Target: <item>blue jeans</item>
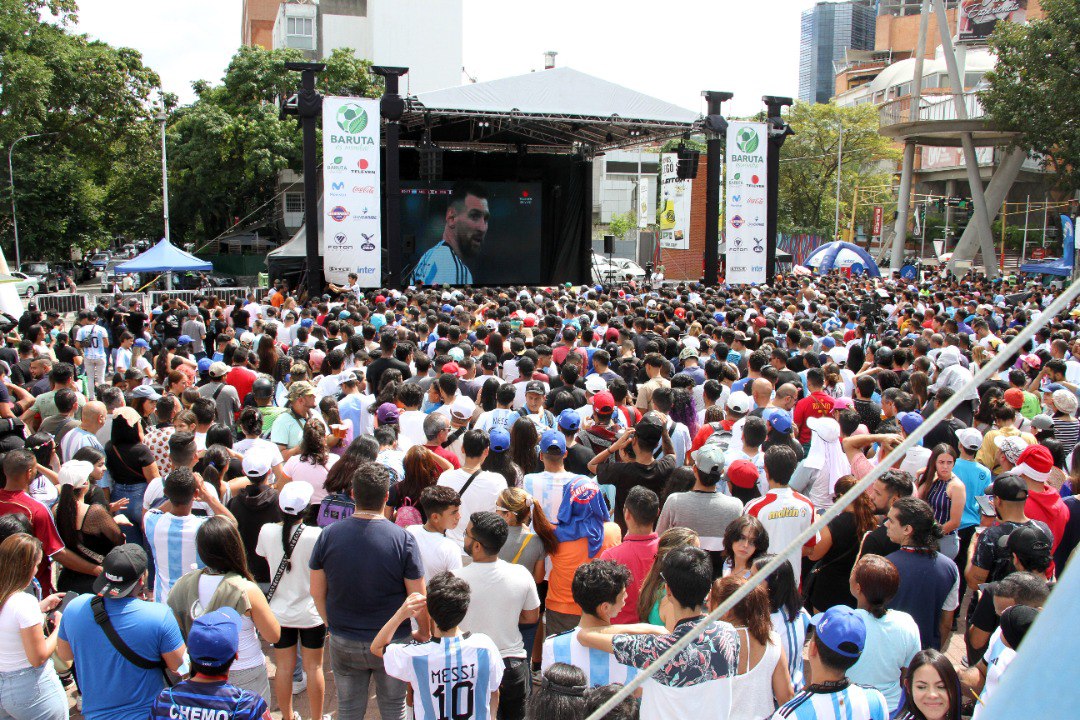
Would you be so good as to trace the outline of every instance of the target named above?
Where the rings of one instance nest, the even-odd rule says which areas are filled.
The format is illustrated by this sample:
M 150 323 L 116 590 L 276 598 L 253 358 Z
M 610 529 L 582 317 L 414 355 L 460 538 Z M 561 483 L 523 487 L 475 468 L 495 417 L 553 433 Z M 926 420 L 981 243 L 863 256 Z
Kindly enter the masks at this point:
M 68 716 L 68 700 L 50 659 L 41 666 L 0 673 L 0 720 L 66 720 Z
M 377 702 L 382 720 L 404 720 L 406 685 L 403 681 L 391 677 L 385 672 L 382 659 L 370 652 L 370 643 L 340 638 L 330 634 L 330 658 L 337 689 L 339 720 L 363 720 L 366 712 L 370 683 L 373 678 L 376 685 Z
M 128 542 L 145 546 L 145 540 L 142 527 L 143 509 L 143 501 L 147 485 L 143 483 L 129 485 L 114 482 L 111 493 L 111 500 L 114 502 L 126 497 L 129 501 L 128 506 L 122 512 L 131 522 L 131 526 L 120 526 Z

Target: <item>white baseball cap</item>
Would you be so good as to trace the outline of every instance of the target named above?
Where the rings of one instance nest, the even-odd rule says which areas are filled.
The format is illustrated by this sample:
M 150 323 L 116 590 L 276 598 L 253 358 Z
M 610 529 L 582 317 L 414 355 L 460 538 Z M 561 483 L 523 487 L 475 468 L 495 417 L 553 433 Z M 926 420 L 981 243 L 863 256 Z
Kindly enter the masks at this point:
M 977 428 L 965 428 L 956 432 L 956 436 L 959 444 L 965 448 L 972 450 L 978 450 L 981 446 L 983 442 L 983 435 Z
M 739 414 L 745 414 L 749 413 L 752 407 L 752 399 L 748 394 L 742 391 L 736 391 L 731 393 L 726 403 L 727 408 Z
M 450 411 L 453 420 L 460 422 L 467 422 L 472 416 L 476 409 L 476 404 L 470 397 L 463 395 L 458 395 L 451 404 Z
M 94 465 L 90 462 L 79 460 L 70 460 L 61 465 L 58 473 L 59 483 L 61 486 L 68 485 L 76 489 L 84 487 L 89 484 L 89 478 L 94 469 Z
M 607 389 L 607 381 L 601 376 L 596 373 L 585 378 L 585 388 L 587 392 L 594 394 Z
M 272 454 L 267 448 L 257 447 L 252 447 L 244 456 L 242 462 L 242 468 L 244 473 L 249 479 L 256 480 L 264 478 L 272 469 L 274 458 Z
M 302 481 L 291 481 L 284 485 L 279 493 L 278 503 L 281 510 L 286 513 L 293 515 L 301 514 L 309 505 L 315 488 L 309 483 Z

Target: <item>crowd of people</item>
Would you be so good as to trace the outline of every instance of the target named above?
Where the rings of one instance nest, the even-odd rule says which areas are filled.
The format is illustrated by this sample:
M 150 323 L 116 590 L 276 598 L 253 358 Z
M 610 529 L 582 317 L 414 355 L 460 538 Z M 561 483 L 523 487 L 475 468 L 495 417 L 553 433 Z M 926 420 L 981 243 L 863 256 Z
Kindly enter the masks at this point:
M 656 286 L 362 290 L 354 277 L 332 295 L 306 298 L 281 285 L 226 302 L 210 294 L 148 308 L 121 295 L 70 322 L 29 305 L 0 348 L 0 719 L 57 720 L 77 711 L 88 720 L 269 718 L 272 709 L 284 718 L 364 718 L 372 696 L 382 718 L 580 720 L 598 708 L 749 581 L 756 587 L 607 715 L 630 720 L 812 718 L 951 720 L 985 711 L 1080 538 L 1079 309 L 1047 319 L 1052 289 L 973 277 L 918 282 L 834 275 L 778 279 L 772 287 Z M 940 406 L 959 394 L 960 405 L 861 493 L 853 489 Z M 787 548 L 842 497 L 847 507 L 800 547 Z M 1016 332 L 1036 322 L 1042 327 L 1023 349 L 1005 349 Z M 976 386 L 974 374 L 1007 352 L 993 379 Z M 762 580 L 761 571 L 777 555 L 784 560 Z M 337 702 L 325 697 L 331 671 Z

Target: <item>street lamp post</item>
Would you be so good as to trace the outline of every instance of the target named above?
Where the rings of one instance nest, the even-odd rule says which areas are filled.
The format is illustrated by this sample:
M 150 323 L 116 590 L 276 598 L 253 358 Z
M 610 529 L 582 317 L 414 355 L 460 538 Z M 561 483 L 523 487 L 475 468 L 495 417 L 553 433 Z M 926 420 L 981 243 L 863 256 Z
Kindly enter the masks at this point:
M 167 115 L 164 109 L 161 109 L 156 116 L 157 121 L 161 123 L 161 156 L 162 154 L 163 202 L 164 236 L 166 241 L 170 241 L 169 201 L 167 171 L 166 131 Z
M 841 193 L 842 164 L 843 144 L 843 128 L 842 117 L 838 123 L 839 131 L 839 137 L 837 161 L 836 204 L 834 223 L 834 229 L 833 240 L 839 240 L 840 201 Z
M 9 177 L 12 207 L 14 239 L 14 244 L 16 256 L 16 270 L 21 266 L 21 258 L 19 242 L 17 216 L 17 209 L 12 159 L 14 150 L 17 143 L 24 140 L 57 134 L 55 132 L 24 135 L 16 139 L 10 146 L 8 155 Z

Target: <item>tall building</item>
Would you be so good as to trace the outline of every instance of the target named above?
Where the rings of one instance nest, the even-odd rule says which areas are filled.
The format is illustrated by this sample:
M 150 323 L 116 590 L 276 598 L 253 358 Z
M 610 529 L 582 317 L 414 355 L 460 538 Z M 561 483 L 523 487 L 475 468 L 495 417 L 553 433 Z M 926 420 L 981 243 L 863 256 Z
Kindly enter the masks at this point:
M 872 0 L 846 0 L 841 2 L 818 2 L 814 7 L 803 12 L 801 18 L 799 79 L 799 100 L 806 102 L 827 103 L 834 93 L 835 83 L 834 62 L 844 60 L 846 50 L 874 50 L 875 26 L 875 9 Z
M 269 50 L 273 47 L 273 35 L 275 22 L 282 0 L 243 0 L 241 28 L 241 45 L 250 47 L 259 46 Z

